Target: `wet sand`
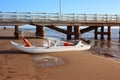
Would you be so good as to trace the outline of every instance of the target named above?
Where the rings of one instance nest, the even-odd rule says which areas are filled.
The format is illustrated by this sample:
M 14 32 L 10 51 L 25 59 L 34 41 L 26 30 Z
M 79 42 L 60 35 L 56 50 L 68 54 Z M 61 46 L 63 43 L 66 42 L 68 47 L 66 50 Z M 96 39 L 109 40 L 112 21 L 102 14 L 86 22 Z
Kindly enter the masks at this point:
M 63 52 L 62 54 L 60 53 L 55 53 L 50 55 L 55 56 L 63 58 L 66 62 L 66 63 L 60 66 L 48 67 L 43 67 L 45 71 L 47 76 L 46 76 L 45 80 L 119 80 L 120 78 L 119 73 L 120 75 L 120 63 L 111 59 L 91 54 L 86 51 L 82 51 L 84 52 Z
M 0 45 L 3 45 L 1 46 L 0 47 L 0 80 L 120 80 L 120 75 L 119 77 L 120 71 L 120 62 L 113 60 L 115 59 L 110 58 L 106 58 L 102 56 L 95 55 L 88 51 L 80 51 L 56 53 L 37 54 L 28 54 L 15 49 L 16 48 L 13 48 L 9 42 L 11 40 L 18 42 L 20 41 L 14 39 L 10 39 L 4 38 L 5 39 L 0 38 Z M 64 64 L 51 66 L 42 66 L 38 65 L 41 63 L 39 61 L 33 60 L 33 57 L 40 57 L 42 56 L 51 56 L 61 58 L 63 61 L 64 59 Z M 12 30 L 10 29 L 6 29 L 8 30 L 0 30 L 0 36 L 13 36 Z M 32 42 L 37 42 L 40 40 L 36 39 L 29 39 L 31 43 Z

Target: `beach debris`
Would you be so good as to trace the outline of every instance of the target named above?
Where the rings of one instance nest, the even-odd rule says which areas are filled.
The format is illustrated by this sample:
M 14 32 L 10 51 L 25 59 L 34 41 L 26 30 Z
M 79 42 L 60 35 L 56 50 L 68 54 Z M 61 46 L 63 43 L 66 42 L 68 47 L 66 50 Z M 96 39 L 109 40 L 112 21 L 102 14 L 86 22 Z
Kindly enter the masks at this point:
M 62 65 L 66 62 L 62 59 L 63 58 L 57 57 L 46 55 L 43 56 L 39 55 L 41 56 L 34 56 L 33 59 L 37 64 L 37 66 L 48 67 L 56 66 L 61 65 Z

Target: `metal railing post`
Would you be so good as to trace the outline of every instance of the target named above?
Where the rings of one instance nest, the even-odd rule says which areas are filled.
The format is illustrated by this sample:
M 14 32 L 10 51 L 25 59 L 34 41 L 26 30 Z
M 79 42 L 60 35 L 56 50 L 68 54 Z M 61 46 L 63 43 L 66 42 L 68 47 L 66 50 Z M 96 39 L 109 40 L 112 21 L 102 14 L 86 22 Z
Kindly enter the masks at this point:
M 75 14 L 73 12 L 73 21 L 75 21 Z
M 97 23 L 97 20 L 98 22 L 97 17 L 99 15 L 95 14 L 95 20 Z
M 108 15 L 106 13 L 106 22 L 108 22 Z
M 33 21 L 35 21 L 32 19 L 34 19 L 33 15 L 34 17 L 33 12 L 31 12 L 31 16 L 30 20 Z
M 118 22 L 118 15 L 116 13 L 116 22 Z
M 61 19 L 61 13 L 58 13 L 59 18 L 59 22 Z
M 45 13 L 45 19 L 47 22 L 47 13 Z
M 87 20 L 87 17 L 85 13 L 84 15 L 84 20 L 85 24 Z

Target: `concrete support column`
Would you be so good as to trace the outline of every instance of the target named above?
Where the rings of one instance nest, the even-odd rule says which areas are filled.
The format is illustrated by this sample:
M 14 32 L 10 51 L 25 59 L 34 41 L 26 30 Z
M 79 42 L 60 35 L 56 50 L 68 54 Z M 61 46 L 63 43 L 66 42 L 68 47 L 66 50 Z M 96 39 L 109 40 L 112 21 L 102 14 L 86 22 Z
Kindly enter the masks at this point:
M 16 39 L 20 39 L 19 28 L 19 26 L 17 25 L 15 25 L 15 30 L 14 34 Z
M 101 40 L 105 39 L 104 38 L 104 26 L 101 26 Z
M 108 26 L 108 38 L 106 39 L 111 40 L 111 26 Z
M 73 38 L 78 39 L 79 39 L 80 32 L 79 27 L 80 26 L 74 26 L 74 29 L 75 37 Z
M 67 26 L 67 32 L 70 34 L 67 34 L 67 40 L 73 39 L 72 38 L 72 33 L 71 35 L 72 30 L 72 26 Z
M 94 36 L 95 34 L 94 39 L 98 39 L 97 32 L 98 32 L 98 28 L 96 28 L 94 34 Z
M 39 37 L 45 37 L 45 35 L 44 26 L 36 25 L 36 36 Z

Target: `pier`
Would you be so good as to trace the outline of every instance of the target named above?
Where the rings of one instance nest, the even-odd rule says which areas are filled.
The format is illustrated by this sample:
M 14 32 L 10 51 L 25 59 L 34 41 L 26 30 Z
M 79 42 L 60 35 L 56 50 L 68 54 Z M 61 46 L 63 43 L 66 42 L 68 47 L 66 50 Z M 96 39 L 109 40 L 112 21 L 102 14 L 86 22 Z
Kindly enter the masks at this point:
M 101 39 L 103 40 L 104 39 L 104 35 L 106 35 L 108 36 L 107 40 L 111 40 L 112 36 L 111 35 L 111 27 L 114 26 L 114 27 L 117 26 L 117 27 L 120 26 L 120 15 L 114 14 L 83 14 L 67 13 L 49 13 L 33 12 L 0 12 L 0 26 L 15 26 L 15 30 L 14 32 L 15 38 L 19 38 L 19 32 L 18 34 L 19 29 L 19 25 L 20 26 L 28 24 L 31 25 L 36 26 L 36 36 L 39 36 L 44 37 L 45 35 L 44 27 L 48 27 L 49 28 L 58 31 L 67 35 L 67 40 L 69 40 L 73 38 L 70 36 L 74 35 L 74 39 L 79 39 L 80 33 L 81 35 L 92 30 L 94 30 L 94 38 L 97 39 L 98 39 L 97 35 L 101 35 Z M 63 28 L 59 28 L 56 26 L 66 26 L 67 28 L 67 30 L 61 29 Z M 108 27 L 108 31 L 106 32 L 104 31 L 104 27 Z M 88 26 L 84 29 L 81 29 L 79 28 L 83 26 Z M 120 35 L 120 30 L 118 33 L 119 37 Z M 98 29 L 99 28 L 102 30 L 98 31 Z M 73 29 L 75 30 L 72 30 Z M 120 40 L 120 37 L 119 38 Z

